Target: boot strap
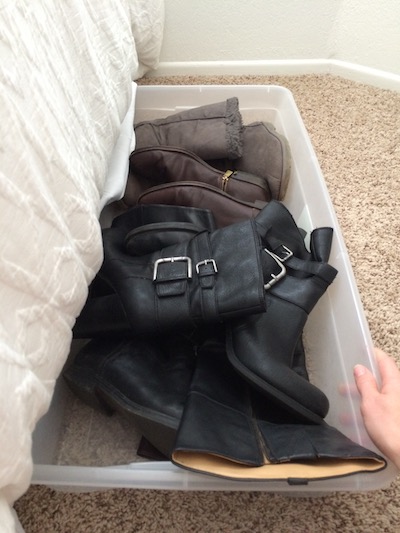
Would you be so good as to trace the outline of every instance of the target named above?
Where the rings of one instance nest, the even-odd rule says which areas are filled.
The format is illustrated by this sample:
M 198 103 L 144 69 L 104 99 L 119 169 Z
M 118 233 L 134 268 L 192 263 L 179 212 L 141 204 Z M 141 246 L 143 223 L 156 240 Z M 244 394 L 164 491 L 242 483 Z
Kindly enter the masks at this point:
M 201 316 L 205 319 L 215 321 L 219 316 L 215 290 L 215 283 L 218 270 L 216 262 L 212 255 L 208 232 L 201 232 L 196 237 L 196 243 L 199 257 L 205 257 L 193 266 L 191 257 L 187 256 L 171 257 L 164 257 L 157 260 L 154 265 L 153 281 L 156 285 L 156 292 L 157 296 L 156 303 L 159 316 L 169 316 L 172 312 L 176 313 L 177 307 L 182 306 L 186 313 L 190 313 L 190 299 L 184 295 L 188 292 L 188 284 L 192 282 L 195 275 L 200 289 Z
M 216 299 L 215 288 L 216 277 L 218 272 L 218 268 L 216 262 L 212 257 L 212 253 L 209 238 L 208 232 L 204 232 L 198 236 L 198 246 L 202 254 L 206 259 L 202 260 L 197 263 L 195 268 L 201 290 L 201 303 L 202 315 L 204 318 L 209 317 L 213 321 L 218 319 L 218 308 Z
M 192 278 L 192 259 L 188 256 L 162 257 L 156 260 L 154 264 L 153 275 L 153 284 L 155 288 L 155 296 L 154 301 L 156 322 L 174 320 L 169 326 L 173 327 L 174 323 L 180 323 L 180 320 L 190 316 L 189 282 Z
M 128 253 L 133 256 L 145 255 L 162 249 L 170 245 L 188 240 L 199 233 L 210 228 L 189 222 L 168 222 L 164 222 L 147 224 L 134 229 L 128 232 L 125 238 L 125 248 Z
M 331 284 L 335 278 L 338 272 L 334 267 L 327 263 L 322 263 L 314 261 L 309 261 L 305 260 L 292 256 L 284 263 L 289 267 L 295 270 L 310 274 L 318 277 L 328 284 Z
M 171 257 L 161 257 L 155 261 L 153 271 L 153 279 L 156 289 L 156 293 L 159 298 L 174 296 L 180 296 L 186 292 L 188 282 L 192 277 L 192 261 L 190 257 L 186 256 L 175 256 Z

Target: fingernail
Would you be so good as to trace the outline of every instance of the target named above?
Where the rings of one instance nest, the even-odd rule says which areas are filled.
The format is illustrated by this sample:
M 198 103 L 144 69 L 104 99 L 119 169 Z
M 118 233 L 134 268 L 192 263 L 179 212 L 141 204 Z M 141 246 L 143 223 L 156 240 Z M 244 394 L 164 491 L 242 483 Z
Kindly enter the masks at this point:
M 356 377 L 360 377 L 365 374 L 365 370 L 366 370 L 364 366 L 359 364 L 356 364 L 354 368 L 354 374 Z

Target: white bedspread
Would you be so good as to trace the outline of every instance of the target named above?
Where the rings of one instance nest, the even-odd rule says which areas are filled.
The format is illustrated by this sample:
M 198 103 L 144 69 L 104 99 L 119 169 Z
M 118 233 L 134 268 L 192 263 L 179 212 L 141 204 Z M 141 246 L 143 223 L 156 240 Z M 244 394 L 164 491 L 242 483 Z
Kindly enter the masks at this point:
M 0 0 L 0 298 L 0 531 L 13 531 L 10 506 L 29 486 L 32 471 L 31 436 L 36 423 L 49 407 L 54 385 L 69 352 L 72 326 L 87 297 L 87 288 L 100 266 L 102 259 L 101 233 L 98 218 L 100 210 L 106 201 L 122 195 L 131 140 L 135 85 L 131 82 L 157 66 L 162 39 L 164 16 L 163 0 L 14 0 Z M 121 127 L 126 116 L 125 129 L 121 135 Z

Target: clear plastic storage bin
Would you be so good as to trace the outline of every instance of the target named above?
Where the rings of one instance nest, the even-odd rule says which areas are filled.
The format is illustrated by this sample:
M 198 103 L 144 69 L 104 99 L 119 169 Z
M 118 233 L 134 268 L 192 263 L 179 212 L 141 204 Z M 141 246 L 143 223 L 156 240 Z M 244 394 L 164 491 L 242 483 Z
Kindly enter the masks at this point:
M 360 361 L 375 370 L 370 334 L 347 253 L 333 207 L 314 151 L 291 92 L 283 87 L 273 86 L 138 86 L 135 120 L 151 119 L 171 114 L 187 108 L 218 102 L 233 96 L 238 96 L 241 113 L 246 124 L 256 120 L 272 122 L 280 133 L 287 137 L 292 151 L 292 175 L 284 202 L 292 213 L 298 225 L 307 230 L 320 226 L 333 226 L 334 238 L 330 262 L 340 273 L 310 315 L 305 332 L 308 365 L 311 381 L 324 391 L 330 401 L 330 410 L 326 420 L 355 441 L 376 451 L 367 435 L 359 414 L 359 403 L 357 397 L 340 393 L 340 387 L 353 381 L 353 365 Z M 120 415 L 108 417 L 82 404 L 68 389 L 60 377 L 49 412 L 40 421 L 33 435 L 33 456 L 34 460 L 33 483 L 79 491 L 123 487 L 128 488 L 188 490 L 257 490 L 310 496 L 335 491 L 359 491 L 376 489 L 388 486 L 397 473 L 391 464 L 381 472 L 355 475 L 336 479 L 311 482 L 306 486 L 290 486 L 285 482 L 253 482 L 231 481 L 186 471 L 166 462 L 148 461 L 135 455 L 140 436 Z

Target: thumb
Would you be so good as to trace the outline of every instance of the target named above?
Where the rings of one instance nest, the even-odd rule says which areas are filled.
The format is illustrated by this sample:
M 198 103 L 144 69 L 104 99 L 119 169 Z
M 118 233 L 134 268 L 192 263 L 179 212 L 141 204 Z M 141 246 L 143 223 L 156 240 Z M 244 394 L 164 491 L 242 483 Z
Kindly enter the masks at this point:
M 357 364 L 354 368 L 353 372 L 357 388 L 359 392 L 362 397 L 371 394 L 378 391 L 377 383 L 371 371 L 361 364 Z

